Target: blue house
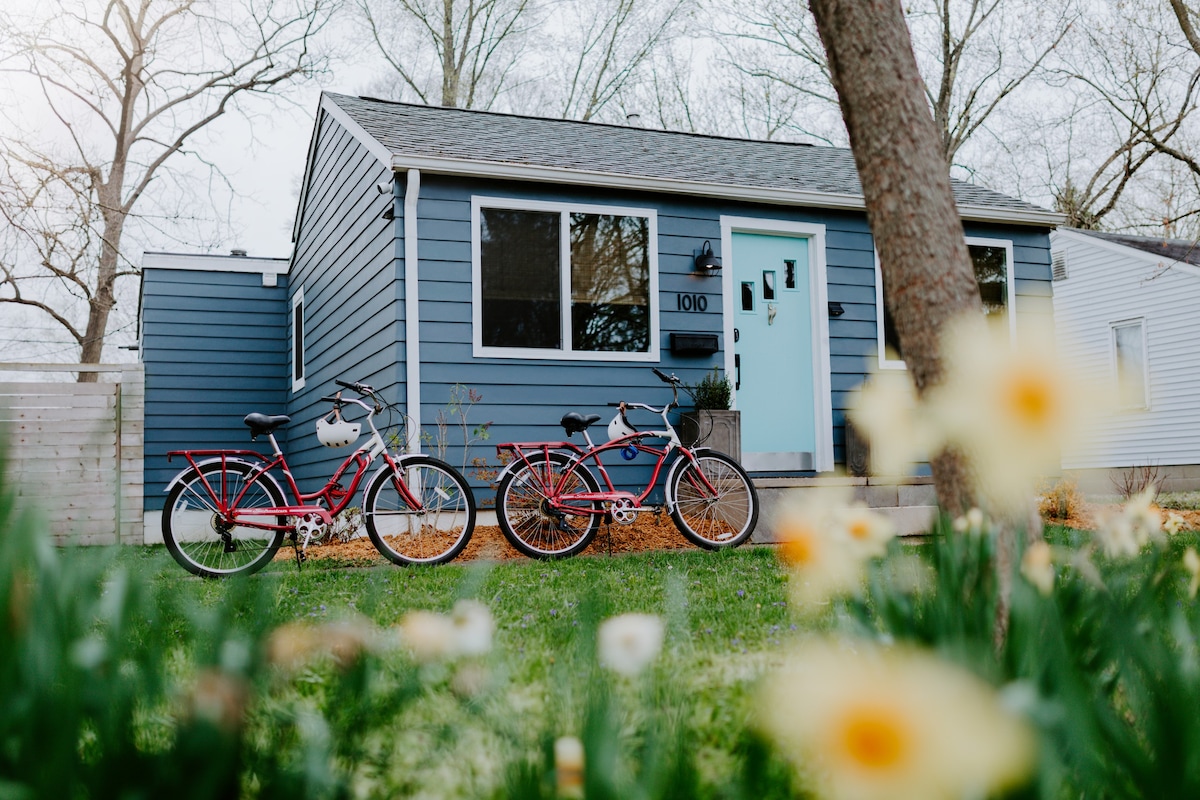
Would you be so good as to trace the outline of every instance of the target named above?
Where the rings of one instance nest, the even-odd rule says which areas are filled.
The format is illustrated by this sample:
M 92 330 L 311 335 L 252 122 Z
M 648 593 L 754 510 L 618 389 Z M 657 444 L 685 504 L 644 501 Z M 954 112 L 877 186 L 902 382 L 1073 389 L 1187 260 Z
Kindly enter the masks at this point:
M 329 473 L 331 455 L 311 434 L 336 377 L 370 382 L 407 410 L 409 425 L 395 429 L 411 448 L 422 447 L 418 430 L 437 440 L 437 421 L 458 385 L 482 398 L 469 411 L 468 427 L 490 422 L 490 440 L 463 454 L 461 437 L 451 439 L 448 460 L 459 465 L 494 455 L 494 442 L 563 438 L 558 419 L 569 410 L 604 413 L 609 400 L 667 401 L 669 394 L 649 367 L 676 373 L 691 384 L 717 366 L 734 380 L 745 467 L 762 474 L 817 475 L 845 465 L 845 411 L 849 394 L 872 368 L 904 368 L 886 355 L 890 335 L 875 252 L 852 154 L 846 149 L 728 138 L 406 104 L 326 93 L 318 109 L 294 230 L 294 251 L 288 263 L 240 257 L 148 257 L 144 266 L 142 346 L 146 372 L 146 508 L 162 507 L 156 492 L 180 466 L 165 462 L 166 450 L 203 443 L 250 446 L 240 418 L 250 409 L 291 414 L 285 448 L 302 484 Z M 956 181 L 954 189 L 987 308 L 1010 318 L 1052 313 L 1049 233 L 1060 216 L 982 187 Z M 486 499 L 487 480 L 473 480 Z

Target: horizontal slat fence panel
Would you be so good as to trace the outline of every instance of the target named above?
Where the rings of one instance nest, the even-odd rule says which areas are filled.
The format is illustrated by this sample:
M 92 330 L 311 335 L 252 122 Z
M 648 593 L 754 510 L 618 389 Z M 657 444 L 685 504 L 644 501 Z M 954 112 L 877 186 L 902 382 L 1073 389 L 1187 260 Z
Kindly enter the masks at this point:
M 144 540 L 142 505 L 143 492 L 144 378 L 140 365 L 85 366 L 81 371 L 104 373 L 96 383 L 69 383 L 82 365 L 36 365 L 36 371 L 26 365 L 0 364 L 0 372 L 33 371 L 40 373 L 67 373 L 62 380 L 0 381 L 0 433 L 7 442 L 7 479 L 15 485 L 18 502 L 36 511 L 47 522 L 55 544 L 107 545 L 121 542 L 141 544 Z

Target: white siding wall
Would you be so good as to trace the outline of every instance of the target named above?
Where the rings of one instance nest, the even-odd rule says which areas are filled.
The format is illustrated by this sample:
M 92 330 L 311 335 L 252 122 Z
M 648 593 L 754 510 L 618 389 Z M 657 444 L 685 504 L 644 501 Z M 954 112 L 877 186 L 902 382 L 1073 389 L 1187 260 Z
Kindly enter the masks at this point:
M 1065 231 L 1052 234 L 1052 249 L 1067 256 L 1068 279 L 1054 283 L 1054 314 L 1060 349 L 1064 357 L 1115 394 L 1111 323 L 1143 317 L 1148 363 L 1148 409 L 1111 413 L 1098 420 L 1085 445 L 1063 453 L 1064 469 L 1200 464 L 1200 321 L 1200 276 L 1170 266 L 1150 254 Z

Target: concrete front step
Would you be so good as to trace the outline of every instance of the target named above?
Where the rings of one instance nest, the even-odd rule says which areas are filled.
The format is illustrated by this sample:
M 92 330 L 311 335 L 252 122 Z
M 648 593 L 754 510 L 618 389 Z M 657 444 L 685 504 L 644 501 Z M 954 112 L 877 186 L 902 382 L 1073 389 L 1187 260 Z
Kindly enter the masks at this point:
M 774 529 L 779 511 L 790 502 L 802 502 L 805 494 L 833 488 L 849 488 L 850 501 L 859 501 L 876 511 L 890 518 L 900 536 L 925 534 L 932 525 L 937 513 L 935 488 L 931 477 L 923 476 L 894 478 L 837 476 L 819 477 L 775 477 L 752 475 L 762 505 L 759 522 L 751 541 L 768 544 L 778 540 Z

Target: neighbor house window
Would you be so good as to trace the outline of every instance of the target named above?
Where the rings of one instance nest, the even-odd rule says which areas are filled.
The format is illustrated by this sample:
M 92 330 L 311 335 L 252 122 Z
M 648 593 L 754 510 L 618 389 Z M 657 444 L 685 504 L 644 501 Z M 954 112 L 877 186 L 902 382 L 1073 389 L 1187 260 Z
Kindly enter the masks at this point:
M 1144 319 L 1113 323 L 1112 328 L 1112 349 L 1119 404 L 1122 409 L 1143 409 L 1148 407 L 1147 386 L 1147 366 Z
M 1012 246 L 1010 241 L 972 238 L 968 237 L 966 241 L 986 317 L 1009 321 L 1009 306 L 1014 294 L 1014 286 L 1009 265 L 1012 259 Z M 882 278 L 877 259 L 876 264 L 876 297 L 879 325 L 880 362 L 883 367 L 904 367 L 899 339 L 892 316 L 884 304 Z
M 301 286 L 292 298 L 291 315 L 291 336 L 292 390 L 297 391 L 303 388 L 305 384 L 304 314 L 304 304 L 303 289 Z
M 475 198 L 474 206 L 475 228 L 475 343 L 477 354 L 516 357 L 657 359 L 656 222 L 652 211 Z

